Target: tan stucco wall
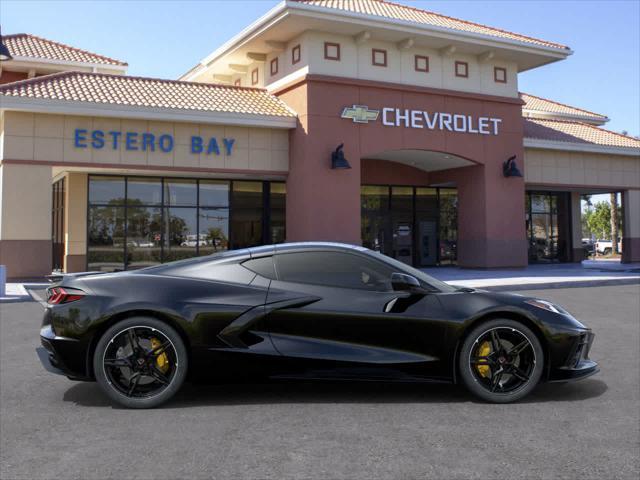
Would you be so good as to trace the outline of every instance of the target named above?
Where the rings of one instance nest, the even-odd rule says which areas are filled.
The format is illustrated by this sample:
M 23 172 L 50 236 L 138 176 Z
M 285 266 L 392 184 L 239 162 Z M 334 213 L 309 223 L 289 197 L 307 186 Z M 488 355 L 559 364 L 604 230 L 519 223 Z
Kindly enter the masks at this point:
M 0 169 L 0 176 L 2 184 L 0 191 L 0 207 L 2 214 L 0 221 L 0 240 L 51 240 L 51 184 L 52 178 L 51 167 L 43 166 L 8 164 L 1 164 Z
M 617 187 L 640 188 L 640 157 L 598 154 L 585 152 L 571 152 L 525 148 L 525 182 L 533 184 L 537 184 L 582 187 Z
M 88 174 L 73 172 L 66 175 L 65 206 L 65 240 L 66 246 L 65 251 L 65 255 L 86 255 L 87 230 L 87 205 L 88 183 Z
M 478 56 L 457 53 L 445 55 L 435 49 L 424 46 L 414 46 L 410 48 L 399 48 L 396 43 L 382 41 L 374 37 L 359 45 L 353 37 L 318 31 L 308 31 L 287 42 L 284 51 L 275 51 L 268 53 L 265 62 L 242 63 L 247 65 L 247 73 L 231 73 L 231 84 L 240 79 L 241 86 L 251 86 L 251 71 L 258 67 L 258 87 L 279 88 L 283 81 L 308 73 L 386 82 L 511 97 L 518 97 L 517 74 L 518 65 L 514 62 L 497 58 L 481 61 Z M 324 42 L 340 43 L 340 61 L 328 60 L 324 58 Z M 387 67 L 372 66 L 372 52 L 373 48 L 387 50 Z M 221 68 L 220 64 L 215 64 L 204 70 L 193 80 L 208 83 L 213 82 L 213 70 Z M 415 55 L 425 56 L 429 57 L 429 73 L 415 71 Z M 455 61 L 466 61 L 469 66 L 469 78 L 455 77 Z M 501 83 L 494 80 L 494 67 L 501 67 L 507 69 L 507 83 Z M 300 61 L 293 65 L 292 60 L 292 49 L 300 44 Z M 270 63 L 273 58 L 278 58 L 278 74 L 270 75 Z M 229 62 L 225 58 L 218 62 Z
M 268 171 L 288 171 L 288 131 L 276 129 L 207 125 L 184 123 L 41 114 L 20 112 L 5 112 L 2 140 L 2 159 L 90 164 L 108 164 L 181 168 L 201 168 Z M 122 140 L 117 150 L 105 147 L 100 149 L 74 147 L 74 133 L 76 129 L 148 133 L 156 135 L 169 134 L 174 136 L 175 144 L 172 152 L 150 151 L 127 151 Z M 190 150 L 191 136 L 202 136 L 206 143 L 210 137 L 216 137 L 220 145 L 220 155 L 192 154 Z M 227 156 L 222 144 L 222 138 L 235 138 L 231 156 Z
M 624 194 L 623 204 L 625 219 L 624 218 L 625 232 L 625 236 L 628 237 L 640 239 L 640 190 L 630 190 Z

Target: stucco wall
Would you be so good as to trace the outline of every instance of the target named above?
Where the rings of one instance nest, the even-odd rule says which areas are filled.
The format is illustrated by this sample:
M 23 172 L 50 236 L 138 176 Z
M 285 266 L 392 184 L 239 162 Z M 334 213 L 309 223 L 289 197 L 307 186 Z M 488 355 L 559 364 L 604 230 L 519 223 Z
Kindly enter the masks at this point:
M 2 160 L 46 161 L 55 164 L 85 164 L 89 166 L 103 164 L 129 166 L 156 166 L 160 167 L 267 171 L 284 172 L 288 170 L 288 130 L 224 126 L 93 117 L 55 115 L 20 112 L 5 112 L 2 139 Z M 121 140 L 118 149 L 106 148 L 99 149 L 74 147 L 75 129 L 147 133 L 157 135 L 168 134 L 174 136 L 175 144 L 171 152 L 165 153 L 157 149 L 153 151 L 128 151 Z M 206 143 L 210 137 L 216 137 L 220 145 L 220 154 L 193 154 L 190 150 L 191 136 L 201 136 Z M 232 155 L 227 155 L 222 145 L 222 138 L 235 138 Z
M 585 152 L 571 152 L 525 148 L 525 182 L 533 184 L 568 186 L 579 187 L 584 186 L 589 187 L 640 188 L 640 157 L 601 154 Z

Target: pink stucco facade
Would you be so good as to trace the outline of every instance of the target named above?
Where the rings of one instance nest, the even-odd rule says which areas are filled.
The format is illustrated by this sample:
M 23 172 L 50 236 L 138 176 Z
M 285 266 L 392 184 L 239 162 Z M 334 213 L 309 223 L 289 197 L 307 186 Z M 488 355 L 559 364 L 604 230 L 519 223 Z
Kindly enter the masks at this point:
M 287 182 L 287 241 L 326 240 L 360 243 L 360 186 L 369 183 L 423 186 L 442 184 L 456 185 L 458 192 L 458 264 L 463 267 L 521 267 L 527 265 L 527 243 L 523 217 L 525 185 L 521 177 L 504 178 L 501 163 L 514 154 L 518 160 L 523 158 L 523 137 L 520 100 L 515 99 L 320 76 L 309 76 L 305 79 L 276 93 L 299 113 L 299 124 L 290 137 L 290 170 Z M 502 119 L 498 135 L 485 135 L 450 131 L 386 126 L 380 121 L 359 124 L 340 117 L 341 110 L 355 104 L 379 111 L 386 107 L 496 118 Z M 419 150 L 445 153 L 469 160 L 469 166 L 429 172 L 392 161 L 367 159 L 381 152 Z M 351 170 L 331 170 L 329 158 L 339 143 L 344 143 L 344 152 L 351 165 Z

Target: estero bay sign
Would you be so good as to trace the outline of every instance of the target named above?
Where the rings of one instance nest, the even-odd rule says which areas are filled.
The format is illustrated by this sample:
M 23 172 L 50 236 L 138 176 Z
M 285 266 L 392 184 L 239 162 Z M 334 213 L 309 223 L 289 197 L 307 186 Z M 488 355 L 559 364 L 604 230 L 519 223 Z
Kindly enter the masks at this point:
M 129 151 L 160 151 L 166 153 L 172 152 L 175 145 L 174 136 L 169 134 L 156 135 L 148 132 L 143 133 L 132 131 L 128 132 L 79 129 L 75 129 L 74 136 L 74 146 L 78 148 L 109 149 L 118 150 L 122 146 Z M 190 153 L 195 154 L 220 155 L 223 151 L 227 156 L 231 155 L 235 142 L 234 138 L 222 138 L 220 143 L 216 137 L 204 138 L 193 134 L 190 138 Z
M 464 114 L 454 114 L 446 112 L 431 112 L 420 110 L 403 109 L 385 106 L 382 110 L 382 124 L 386 126 L 433 130 L 447 130 L 453 132 L 487 135 L 498 135 L 502 119 L 493 117 L 480 117 Z M 377 120 L 380 115 L 380 110 L 370 109 L 365 105 L 354 105 L 343 109 L 341 118 L 351 119 L 355 123 L 367 123 Z

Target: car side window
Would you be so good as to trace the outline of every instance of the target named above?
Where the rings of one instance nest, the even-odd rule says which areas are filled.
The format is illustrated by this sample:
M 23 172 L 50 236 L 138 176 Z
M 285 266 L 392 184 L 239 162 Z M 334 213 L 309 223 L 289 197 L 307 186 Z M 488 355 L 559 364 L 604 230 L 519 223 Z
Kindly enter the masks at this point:
M 257 274 L 269 279 L 276 279 L 276 276 L 274 264 L 272 255 L 266 257 L 252 258 L 242 263 L 242 266 Z
M 276 269 L 279 280 L 297 283 L 313 284 L 334 287 L 361 289 L 375 291 L 392 291 L 391 280 L 392 269 L 381 262 L 371 260 L 359 255 L 346 253 L 322 251 L 318 252 L 285 253 L 275 255 Z

